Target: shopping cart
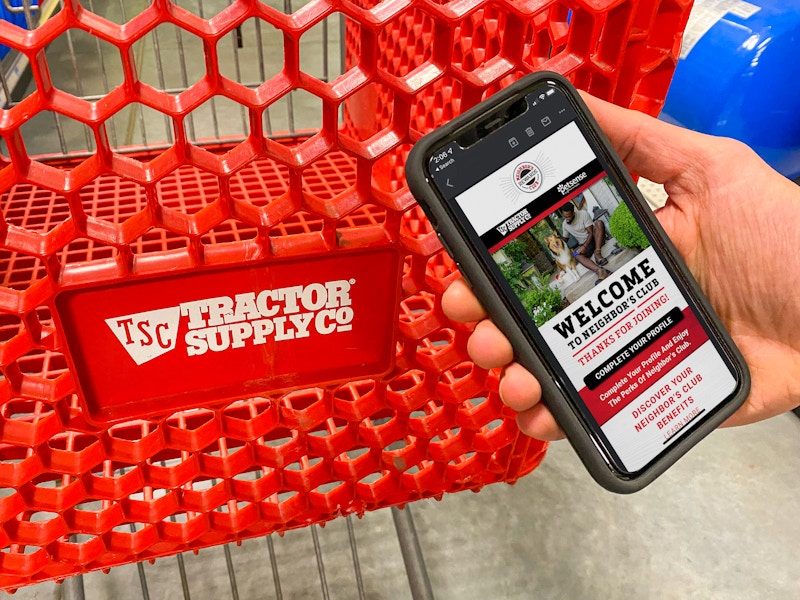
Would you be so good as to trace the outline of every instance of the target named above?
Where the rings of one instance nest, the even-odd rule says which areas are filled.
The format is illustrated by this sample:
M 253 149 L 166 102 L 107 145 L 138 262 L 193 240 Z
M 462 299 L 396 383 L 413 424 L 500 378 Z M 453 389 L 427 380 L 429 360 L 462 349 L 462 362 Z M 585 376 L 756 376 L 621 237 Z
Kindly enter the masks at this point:
M 0 490 L 0 586 L 7 588 L 250 538 L 501 481 L 512 483 L 539 465 L 546 445 L 522 436 L 497 395 L 498 375 L 469 363 L 465 343 L 471 328 L 447 321 L 438 299 L 458 272 L 403 183 L 403 161 L 418 137 L 522 74 L 541 67 L 563 72 L 584 90 L 654 114 L 666 95 L 690 1 L 555 1 L 313 0 L 303 3 L 55 0 L 4 2 L 6 10 L 24 13 L 28 30 L 0 21 L 0 42 L 10 49 L 0 72 L 0 137 Z

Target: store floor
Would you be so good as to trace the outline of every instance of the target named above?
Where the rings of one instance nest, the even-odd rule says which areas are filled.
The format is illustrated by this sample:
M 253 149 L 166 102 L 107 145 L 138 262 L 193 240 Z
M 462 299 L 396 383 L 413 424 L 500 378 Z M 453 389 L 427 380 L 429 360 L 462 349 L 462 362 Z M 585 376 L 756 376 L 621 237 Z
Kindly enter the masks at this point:
M 799 591 L 797 558 L 800 554 L 800 520 L 797 515 L 800 486 L 800 419 L 790 414 L 752 426 L 717 431 L 650 487 L 629 497 L 606 493 L 588 477 L 567 443 L 554 444 L 541 468 L 514 487 L 500 486 L 474 496 L 453 497 L 440 506 L 424 505 L 415 512 L 424 550 L 437 598 L 680 599 L 798 598 Z

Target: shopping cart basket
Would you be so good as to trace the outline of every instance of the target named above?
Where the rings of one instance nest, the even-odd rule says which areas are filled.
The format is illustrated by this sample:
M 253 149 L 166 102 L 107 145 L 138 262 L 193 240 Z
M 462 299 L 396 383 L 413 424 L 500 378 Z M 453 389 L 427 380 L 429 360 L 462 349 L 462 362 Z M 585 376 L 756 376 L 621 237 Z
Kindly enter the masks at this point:
M 45 0 L 4 2 L 5 9 L 24 13 L 27 29 L 0 21 L 0 43 L 9 49 L 0 72 L 0 151 L 0 538 L 0 586 L 8 588 L 261 535 L 501 481 L 512 483 L 540 463 L 546 445 L 521 435 L 497 394 L 498 375 L 469 363 L 465 346 L 470 327 L 449 322 L 440 309 L 440 295 L 458 273 L 403 183 L 403 159 L 417 138 L 528 71 L 543 68 L 559 71 L 593 94 L 655 114 L 666 93 L 690 3 L 686 0 L 452 0 L 328 0 L 257 2 Z

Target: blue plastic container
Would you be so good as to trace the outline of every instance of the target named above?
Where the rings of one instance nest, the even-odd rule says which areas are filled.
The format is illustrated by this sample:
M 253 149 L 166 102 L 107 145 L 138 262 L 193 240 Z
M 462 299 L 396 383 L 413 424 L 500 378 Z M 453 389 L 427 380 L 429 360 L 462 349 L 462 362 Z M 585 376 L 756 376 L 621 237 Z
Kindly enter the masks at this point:
M 5 8 L 5 3 L 0 2 L 0 19 L 7 21 L 23 28 L 27 28 L 24 13 L 21 12 L 17 13 L 12 12 Z M 0 60 L 6 56 L 10 50 L 7 46 L 0 45 Z M 22 6 L 22 0 L 12 0 L 8 3 L 12 6 Z M 36 3 L 30 3 L 35 6 Z
M 697 0 L 686 32 L 682 54 L 661 115 L 662 119 L 694 130 L 736 138 L 748 144 L 776 169 L 791 179 L 800 178 L 800 2 L 773 0 L 754 0 L 747 2 L 736 0 Z

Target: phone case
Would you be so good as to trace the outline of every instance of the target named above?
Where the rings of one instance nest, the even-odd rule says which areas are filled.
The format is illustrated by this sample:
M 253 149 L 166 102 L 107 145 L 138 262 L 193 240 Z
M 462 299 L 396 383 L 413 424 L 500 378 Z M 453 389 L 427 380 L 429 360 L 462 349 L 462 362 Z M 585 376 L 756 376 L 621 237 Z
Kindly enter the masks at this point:
M 627 493 L 638 491 L 650 483 L 740 407 L 749 393 L 750 380 L 747 365 L 720 320 L 655 217 L 621 161 L 572 84 L 556 73 L 537 72 L 518 81 L 419 140 L 411 151 L 406 166 L 406 177 L 411 191 L 431 221 L 446 249 L 455 259 L 460 270 L 493 321 L 509 339 L 515 351 L 515 359 L 534 374 L 540 381 L 543 401 L 551 411 L 588 471 L 599 484 L 612 492 Z M 722 344 L 725 354 L 734 367 L 738 386 L 734 396 L 701 424 L 673 444 L 648 467 L 633 477 L 627 477 L 611 468 L 597 448 L 587 427 L 573 410 L 557 378 L 523 332 L 519 323 L 494 286 L 446 210 L 427 174 L 426 167 L 431 151 L 443 142 L 453 138 L 458 130 L 479 118 L 494 107 L 512 98 L 524 96 L 529 88 L 543 81 L 554 82 L 566 93 L 591 128 L 597 145 L 605 149 L 606 158 L 637 212 L 665 257 L 665 263 L 696 305 L 698 318 L 706 322 Z

